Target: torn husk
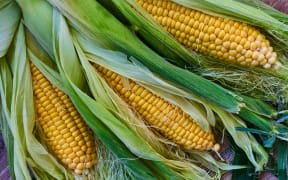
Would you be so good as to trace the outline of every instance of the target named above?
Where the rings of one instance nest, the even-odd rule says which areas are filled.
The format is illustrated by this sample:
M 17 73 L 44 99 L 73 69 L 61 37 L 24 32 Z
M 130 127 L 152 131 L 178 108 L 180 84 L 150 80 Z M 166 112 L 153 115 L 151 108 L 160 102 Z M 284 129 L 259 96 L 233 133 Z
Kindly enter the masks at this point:
M 174 159 L 184 161 L 189 164 L 194 162 L 193 156 L 187 156 L 186 151 L 187 151 L 177 144 L 153 131 L 150 126 L 143 122 L 141 118 L 132 110 L 130 108 L 108 85 L 89 63 L 87 63 L 88 60 L 92 62 L 111 69 L 109 69 L 138 82 L 143 86 L 171 102 L 171 96 L 178 96 L 178 98 L 187 98 L 192 105 L 199 103 L 203 103 L 199 107 L 205 106 L 206 110 L 206 121 L 212 126 L 223 121 L 231 121 L 229 126 L 224 123 L 225 127 L 229 129 L 237 127 L 245 127 L 245 123 L 232 115 L 224 117 L 220 122 L 218 118 L 215 123 L 215 114 L 208 103 L 200 98 L 169 85 L 170 84 L 160 79 L 136 61 L 132 62 L 127 61 L 127 59 L 124 54 L 108 50 L 102 49 L 96 45 L 77 35 L 79 39 L 82 48 L 88 52 L 82 55 L 87 57 L 86 61 L 84 56 L 81 61 L 89 80 L 92 92 L 96 99 L 104 102 L 108 108 L 112 110 L 121 117 L 130 127 L 144 138 L 159 153 L 163 154 L 164 157 L 168 157 Z M 245 144 L 240 144 L 239 147 L 245 147 L 244 149 L 250 148 L 248 151 L 244 150 L 247 154 L 254 165 L 260 170 L 266 162 L 267 158 L 263 150 L 255 148 L 250 143 L 258 144 L 256 140 L 248 133 L 241 132 L 239 135 L 233 135 L 235 141 L 243 141 L 238 138 L 248 138 L 249 141 L 244 140 Z M 225 166 L 219 165 L 222 163 L 215 161 L 216 170 L 214 170 L 219 172 Z M 252 151 L 258 154 L 263 159 L 255 159 Z M 167 147 L 171 146 L 170 151 L 175 153 L 173 154 L 167 152 Z M 209 152 L 203 152 L 205 156 L 209 156 Z M 226 114 L 217 108 L 218 113 Z M 202 160 L 204 164 L 205 158 L 196 158 Z M 233 167 L 226 166 L 226 170 Z M 198 108 L 197 106 L 191 106 L 191 108 Z M 238 133 L 235 130 L 232 134 Z M 160 91 L 167 91 L 165 93 Z M 108 94 L 104 96 L 103 94 Z

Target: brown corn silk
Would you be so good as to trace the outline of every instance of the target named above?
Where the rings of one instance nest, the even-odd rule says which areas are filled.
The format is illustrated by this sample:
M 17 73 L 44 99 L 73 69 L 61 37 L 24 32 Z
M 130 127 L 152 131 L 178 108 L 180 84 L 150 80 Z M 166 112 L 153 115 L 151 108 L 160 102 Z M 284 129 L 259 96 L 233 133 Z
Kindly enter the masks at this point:
M 82 119 L 67 95 L 49 82 L 37 68 L 37 67 L 30 62 L 30 67 L 32 76 L 34 100 L 35 100 L 35 106 L 37 114 L 37 120 L 39 127 L 40 126 L 45 138 L 47 147 L 51 152 L 63 165 L 79 175 L 85 173 L 97 162 L 95 137 L 92 132 L 83 119 Z
M 147 124 L 159 132 L 167 138 L 182 146 L 186 149 L 207 150 L 213 149 L 217 150 L 221 149 L 220 148 L 219 144 L 215 144 L 214 139 L 214 135 L 210 129 L 206 132 L 186 113 L 178 107 L 168 102 L 162 98 L 154 94 L 142 86 L 130 79 L 127 79 L 127 86 L 125 86 L 124 78 L 118 74 L 107 69 L 94 63 L 93 65 L 101 76 L 107 83 L 130 107 L 132 109 L 144 119 Z
M 250 26 L 250 25 L 225 18 L 212 16 L 202 12 L 188 8 L 168 0 L 136 0 L 137 3 L 148 13 L 166 30 L 180 43 L 188 49 L 208 55 L 216 58 L 246 66 L 257 66 L 267 68 L 276 67 L 278 66 L 274 66 L 277 60 L 277 55 L 273 50 L 269 42 L 261 32 L 254 27 Z

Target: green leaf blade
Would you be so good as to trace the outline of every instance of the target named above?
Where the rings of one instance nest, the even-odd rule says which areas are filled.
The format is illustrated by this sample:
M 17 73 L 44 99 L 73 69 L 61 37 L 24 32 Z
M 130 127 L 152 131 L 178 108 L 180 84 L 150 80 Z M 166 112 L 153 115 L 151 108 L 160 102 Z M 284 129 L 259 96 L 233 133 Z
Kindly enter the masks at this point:
M 278 175 L 279 180 L 287 180 L 287 161 L 288 145 L 287 141 L 282 141 L 282 140 L 278 142 L 278 148 L 277 159 Z

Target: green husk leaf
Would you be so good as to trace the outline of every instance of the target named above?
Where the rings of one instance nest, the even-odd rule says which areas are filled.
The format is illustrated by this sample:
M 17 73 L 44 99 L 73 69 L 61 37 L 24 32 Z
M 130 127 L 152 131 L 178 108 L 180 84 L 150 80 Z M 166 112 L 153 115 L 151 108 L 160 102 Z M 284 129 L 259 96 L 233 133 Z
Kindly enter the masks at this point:
M 272 7 L 266 4 L 260 0 L 235 0 L 246 4 L 247 4 L 263 11 L 273 17 L 281 22 L 285 23 L 286 25 L 288 22 L 288 15 L 275 9 Z
M 288 135 L 287 137 L 288 131 L 288 130 L 287 126 L 271 121 L 271 119 L 268 119 L 264 117 L 258 116 L 260 115 L 255 114 L 250 111 L 246 109 L 242 109 L 239 114 L 239 116 L 243 118 L 246 121 L 252 124 L 258 128 L 269 134 L 274 135 L 283 140 L 288 140 Z
M 81 68 L 81 66 L 76 53 L 74 49 L 74 46 L 71 38 L 70 37 L 68 26 L 67 26 L 65 21 L 58 17 L 60 13 L 56 13 L 55 14 L 56 10 L 54 10 L 53 17 L 53 21 L 52 28 L 53 26 L 52 37 L 54 38 L 53 43 L 54 55 L 59 55 L 58 59 L 63 59 L 65 66 L 65 71 L 66 75 L 70 78 L 73 84 L 81 89 L 82 89 L 85 83 L 85 77 L 83 72 Z M 59 51 L 63 48 L 64 53 L 60 52 Z
M 5 146 L 6 150 L 6 154 L 7 158 L 9 171 L 10 177 L 12 180 L 16 179 L 15 177 L 14 166 L 13 168 L 14 160 L 13 154 L 14 150 L 14 147 L 13 142 L 14 144 L 13 137 L 13 136 L 10 129 L 5 116 L 3 112 L 2 114 L 1 112 L 0 117 L 1 131 Z
M 266 135 L 272 135 L 268 132 L 256 129 L 248 128 L 244 128 L 236 127 L 235 129 L 239 131 L 245 132 L 249 132 L 253 134 Z
M 27 133 L 26 135 L 27 128 L 33 121 L 28 121 L 27 115 L 27 111 L 26 107 L 31 101 L 31 99 L 27 100 L 26 97 L 30 95 L 25 92 L 33 89 L 29 89 L 29 82 L 30 74 L 27 68 L 26 54 L 26 50 L 23 27 L 24 26 L 20 25 L 17 32 L 14 40 L 11 45 L 11 49 L 8 51 L 7 56 L 9 67 L 6 64 L 5 69 L 1 69 L 1 75 L 4 79 L 0 82 L 6 83 L 2 86 L 1 92 L 1 96 L 3 107 L 3 112 L 8 124 L 14 139 L 13 144 L 13 149 L 9 152 L 10 156 L 13 156 L 13 163 L 10 163 L 13 165 L 11 173 L 12 177 L 16 179 L 31 179 L 29 170 L 28 169 L 28 164 L 33 166 L 33 162 L 28 161 L 29 157 L 27 150 Z M 33 105 L 29 105 L 29 110 L 33 109 Z M 30 148 L 36 148 L 34 145 Z M 12 73 L 9 75 L 10 69 Z M 47 164 L 46 160 L 43 164 Z M 29 130 L 33 131 L 33 128 Z
M 5 57 L 1 57 L 3 58 L 0 58 L 0 79 L 1 77 L 0 82 L 1 83 L 0 90 L 1 100 L 2 112 L 5 117 L 9 119 L 10 117 L 10 109 L 9 105 L 11 105 L 12 93 L 11 91 L 12 87 L 12 77 L 11 70 L 7 62 L 7 60 Z
M 45 1 L 33 0 L 16 0 L 21 9 L 25 24 L 25 25 L 33 35 L 42 47 L 46 50 L 49 55 L 53 59 L 54 54 L 53 56 L 52 37 L 52 28 L 51 30 L 52 22 L 52 8 L 49 4 L 44 2 Z M 33 11 L 30 10 L 33 9 Z M 34 15 L 37 14 L 37 16 Z M 38 25 L 41 24 L 41 26 Z
M 278 123 L 282 123 L 287 121 L 288 120 L 288 116 L 286 112 L 285 114 L 280 114 L 282 115 L 278 118 L 276 122 Z
M 26 61 L 26 51 L 24 41 L 23 30 L 23 26 L 20 25 L 18 29 L 14 40 L 10 48 L 12 49 L 8 53 L 7 59 L 10 66 L 13 77 L 12 84 L 12 88 L 10 91 L 12 92 L 11 103 L 9 109 L 9 117 L 8 122 L 10 126 L 11 131 L 14 137 L 14 170 L 16 179 L 30 179 L 29 171 L 27 167 L 26 160 L 27 150 L 25 145 L 26 143 L 25 135 L 23 126 L 24 126 L 22 119 L 23 117 L 23 107 L 24 103 L 26 103 L 23 99 L 25 94 L 22 95 L 24 88 L 27 87 L 25 83 L 27 77 L 23 76 L 26 69 L 27 71 L 27 66 L 25 65 Z
M 210 170 L 217 173 L 216 177 L 219 179 L 220 179 L 220 174 L 221 176 L 226 169 L 227 171 L 231 170 L 235 170 L 247 168 L 247 165 L 238 164 L 236 163 L 233 165 L 227 163 L 216 161 L 214 157 L 213 158 L 210 154 L 203 152 L 197 152 L 198 151 L 190 153 L 195 156 L 195 160 L 196 158 L 199 162 L 204 163 L 201 165 L 203 165 L 209 169 Z M 218 168 L 219 166 L 221 170 L 224 170 L 224 171 L 220 173 Z M 242 154 L 245 156 L 245 153 Z M 203 160 L 204 158 L 204 162 Z
M 276 140 L 276 136 L 269 136 L 263 140 L 263 143 L 264 147 L 268 148 L 272 148 L 274 145 Z
M 273 118 L 275 118 L 277 116 L 278 112 L 270 105 L 258 99 L 249 97 L 248 96 L 240 95 L 240 96 L 246 104 L 247 106 L 247 110 L 248 108 L 250 112 L 251 111 L 259 115 L 268 117 Z
M 253 165 L 254 166 L 256 170 L 262 170 L 264 165 L 267 164 L 268 160 L 268 155 L 265 150 L 250 133 L 237 131 L 236 127 L 238 127 L 247 128 L 247 127 L 243 120 L 242 120 L 238 117 L 232 114 L 226 113 L 228 112 L 223 112 L 219 111 L 219 108 L 214 106 L 214 110 L 218 115 L 222 121 L 221 121 L 226 129 L 232 137 L 236 145 L 244 151 L 247 157 Z
M 244 179 L 251 180 L 255 178 L 252 174 L 254 171 L 253 167 L 252 169 L 251 166 L 251 165 L 248 160 L 243 154 L 244 154 L 243 151 L 236 146 L 234 145 L 235 146 L 231 148 L 235 151 L 234 152 L 235 156 L 233 162 L 233 164 L 237 164 L 246 165 L 247 167 L 247 168 L 235 170 L 232 171 L 232 180 L 240 180 Z
M 0 20 L 1 24 L 0 31 L 1 36 L 0 41 L 0 57 L 2 57 L 6 54 L 11 43 L 13 39 L 15 33 L 17 29 L 20 19 L 20 11 L 17 5 L 14 1 L 0 1 Z
M 13 180 L 15 179 L 14 165 L 13 167 L 14 161 L 13 153 L 14 151 L 14 139 L 8 123 L 9 115 L 8 105 L 10 104 L 11 100 L 11 93 L 10 89 L 12 89 L 11 84 L 12 83 L 7 83 L 12 81 L 11 73 L 8 64 L 7 66 L 6 58 L 1 57 L 3 58 L 0 58 L 0 81 L 1 85 L 0 86 L 0 98 L 1 102 L 0 107 L 0 119 L 1 131 L 5 145 L 6 149 L 8 163 L 10 176 Z
M 220 106 L 228 111 L 235 112 L 239 111 L 240 105 L 235 95 L 219 86 L 204 79 L 190 72 L 172 65 L 151 50 L 140 41 L 114 17 L 95 1 L 89 0 L 84 3 L 79 1 L 74 1 L 73 3 L 65 1 L 49 1 L 55 6 L 70 20 L 74 27 L 87 35 L 96 41 L 100 41 L 104 44 L 109 44 L 110 49 L 116 48 L 124 52 L 129 56 L 135 57 L 152 71 L 158 74 L 165 79 L 167 79 L 175 84 L 191 91 L 198 95 L 203 97 Z M 209 92 L 213 90 L 214 94 Z
M 279 141 L 278 143 L 277 156 L 277 160 L 278 176 L 279 180 L 286 180 L 287 178 L 287 151 L 288 153 L 287 148 L 288 146 L 287 141 Z
M 239 114 L 239 116 L 246 120 L 247 121 L 254 125 L 258 128 L 268 132 L 272 132 L 273 131 L 273 127 L 272 122 L 271 120 L 264 119 L 264 118 L 258 115 L 253 113 L 250 111 L 246 109 L 242 109 Z

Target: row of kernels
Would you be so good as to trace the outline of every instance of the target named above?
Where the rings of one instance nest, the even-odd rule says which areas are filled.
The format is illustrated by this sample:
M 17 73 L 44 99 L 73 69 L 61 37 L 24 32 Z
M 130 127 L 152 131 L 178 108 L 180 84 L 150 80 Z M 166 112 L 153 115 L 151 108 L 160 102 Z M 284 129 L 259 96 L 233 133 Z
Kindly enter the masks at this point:
M 96 151 L 92 132 L 90 130 L 83 122 L 75 108 L 72 108 L 73 105 L 65 94 L 57 88 L 52 85 L 31 62 L 31 68 L 33 84 L 33 90 L 35 98 L 35 103 L 39 124 L 45 135 L 47 140 L 47 145 L 61 162 L 76 173 L 80 175 L 85 168 L 89 168 L 96 163 Z M 82 158 L 81 162 L 77 160 L 82 155 L 86 154 L 87 158 Z M 69 164 L 70 160 L 74 163 Z M 89 152 L 87 155 L 87 148 Z M 67 162 L 66 160 L 70 158 Z

